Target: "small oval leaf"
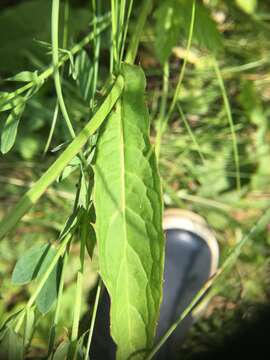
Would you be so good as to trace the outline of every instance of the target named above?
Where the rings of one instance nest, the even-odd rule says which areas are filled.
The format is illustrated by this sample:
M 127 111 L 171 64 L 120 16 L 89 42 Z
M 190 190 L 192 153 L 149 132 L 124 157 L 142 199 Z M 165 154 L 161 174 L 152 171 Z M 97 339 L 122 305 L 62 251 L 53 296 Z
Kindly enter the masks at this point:
M 38 245 L 33 247 L 24 253 L 19 259 L 16 264 L 12 274 L 12 282 L 15 284 L 19 284 L 21 285 L 26 284 L 33 280 L 37 277 L 43 274 L 52 260 L 56 252 L 54 248 L 49 244 L 44 244 L 42 245 Z
M 7 118 L 3 129 L 1 135 L 1 151 L 4 155 L 5 154 L 12 148 L 14 144 L 16 139 L 19 122 L 25 106 L 25 102 L 22 102 L 11 111 Z

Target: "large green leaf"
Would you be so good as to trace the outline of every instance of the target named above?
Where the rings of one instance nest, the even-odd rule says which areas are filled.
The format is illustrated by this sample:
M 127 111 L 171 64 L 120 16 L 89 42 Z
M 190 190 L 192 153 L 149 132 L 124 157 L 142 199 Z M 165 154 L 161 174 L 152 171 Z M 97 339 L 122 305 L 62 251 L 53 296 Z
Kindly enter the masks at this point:
M 152 345 L 161 302 L 164 250 L 164 241 L 162 227 L 162 201 L 159 176 L 154 152 L 149 140 L 149 117 L 144 98 L 145 78 L 141 68 L 124 64 L 122 70 L 125 81 L 125 88 L 122 96 L 104 125 L 101 129 L 97 147 L 97 154 L 95 168 L 95 181 L 94 200 L 96 211 L 96 227 L 100 270 L 102 278 L 109 292 L 111 300 L 111 335 L 118 346 L 117 359 L 141 359 L 145 357 L 145 353 Z

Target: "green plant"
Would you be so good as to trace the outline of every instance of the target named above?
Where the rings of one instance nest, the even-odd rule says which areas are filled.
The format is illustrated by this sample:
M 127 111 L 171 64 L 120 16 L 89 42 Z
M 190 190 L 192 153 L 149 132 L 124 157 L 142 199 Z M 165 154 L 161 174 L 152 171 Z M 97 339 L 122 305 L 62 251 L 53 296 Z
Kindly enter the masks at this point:
M 56 180 L 60 182 L 75 174 L 76 187 L 72 209 L 55 242 L 37 245 L 27 250 L 19 259 L 14 269 L 12 279 L 14 284 L 37 283 L 25 305 L 3 323 L 0 334 L 1 350 L 8 359 L 21 358 L 31 351 L 31 344 L 37 323 L 42 321 L 40 314 L 50 316 L 50 334 L 45 355 L 50 358 L 88 358 L 102 283 L 107 287 L 111 298 L 111 334 L 118 347 L 117 358 L 122 359 L 151 359 L 175 328 L 211 287 L 215 290 L 218 278 L 234 263 L 246 241 L 270 219 L 268 211 L 252 231 L 231 249 L 231 253 L 218 272 L 205 286 L 175 324 L 168 331 L 158 344 L 154 346 L 153 342 L 161 298 L 164 249 L 162 229 L 162 212 L 163 204 L 157 160 L 162 168 L 166 159 L 164 139 L 167 130 L 178 110 L 192 143 L 190 147 L 200 159 L 200 166 L 210 166 L 206 159 L 210 150 L 201 146 L 185 115 L 185 109 L 180 102 L 192 41 L 211 52 L 210 59 L 215 58 L 222 47 L 222 40 L 214 22 L 205 6 L 196 2 L 171 0 L 160 2 L 155 10 L 156 28 L 155 52 L 162 67 L 163 89 L 157 113 L 155 147 L 151 145 L 149 116 L 144 97 L 145 77 L 142 68 L 134 65 L 140 37 L 152 4 L 149 0 L 143 3 L 127 48 L 126 44 L 130 18 L 133 13 L 133 1 L 111 1 L 111 13 L 102 12 L 99 2 L 92 0 L 92 32 L 67 51 L 69 4 L 66 0 L 64 5 L 63 46 L 58 48 L 60 0 L 53 0 L 51 22 L 52 44 L 42 43 L 52 53 L 52 65 L 41 73 L 24 71 L 7 80 L 27 83 L 18 89 L 0 94 L 1 112 L 9 112 L 1 132 L 1 153 L 7 154 L 15 145 L 19 123 L 24 111 L 45 86 L 46 80 L 53 76 L 56 96 L 52 121 L 44 152 L 47 153 L 61 117 L 67 133 L 64 142 L 58 144 L 56 151 L 64 150 L 3 220 L 0 226 L 0 239 L 7 235 Z M 83 304 L 83 281 L 86 271 L 88 255 L 93 259 L 96 242 L 97 244 L 100 274 L 89 330 L 81 335 L 79 325 Z M 72 247 L 79 246 L 79 255 L 71 327 L 69 334 L 59 343 L 59 319 L 63 304 L 65 278 L 72 253 Z M 230 144 L 224 151 L 233 151 L 234 161 L 231 166 L 237 187 L 236 198 L 241 198 L 241 175 L 236 124 L 233 119 L 221 72 L 215 59 L 214 67 L 229 123 L 229 130 L 226 134 Z M 78 131 L 79 125 L 72 120 L 71 110 L 64 96 L 67 66 L 85 103 L 90 120 Z M 183 31 L 188 39 L 183 63 L 180 69 L 175 91 L 170 92 L 170 57 L 173 47 L 179 42 L 179 30 Z M 183 193 L 179 194 L 172 191 L 169 179 L 164 179 L 165 192 L 181 205 L 181 196 L 188 199 L 227 211 L 229 205 Z M 109 41 L 110 60 L 102 74 L 100 58 L 102 35 L 106 30 Z M 91 42 L 93 48 L 91 60 L 83 48 Z M 220 194 L 228 184 L 218 183 L 216 192 Z M 189 163 L 187 165 L 197 176 L 198 168 Z M 203 174 L 201 182 L 206 181 L 208 177 Z M 181 14 L 178 18 L 174 13 Z

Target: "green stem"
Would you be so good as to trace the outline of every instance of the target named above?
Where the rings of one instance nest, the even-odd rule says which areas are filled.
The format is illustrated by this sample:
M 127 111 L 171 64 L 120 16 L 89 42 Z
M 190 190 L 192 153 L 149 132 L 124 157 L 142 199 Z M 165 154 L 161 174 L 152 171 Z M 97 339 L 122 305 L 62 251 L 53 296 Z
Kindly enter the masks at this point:
M 62 171 L 68 164 L 79 152 L 86 143 L 88 139 L 99 127 L 107 117 L 122 92 L 124 85 L 124 78 L 119 74 L 110 92 L 91 119 L 76 137 L 57 159 L 41 177 L 21 199 L 17 205 L 6 215 L 0 224 L 0 240 L 9 232 L 44 193 L 49 186 L 55 181 Z
M 176 106 L 177 100 L 178 102 L 181 87 L 184 77 L 186 67 L 189 53 L 190 51 L 193 35 L 195 21 L 196 7 L 196 0 L 193 0 L 192 6 L 192 10 L 190 24 L 188 39 L 186 50 L 186 53 L 184 59 L 183 65 L 181 69 L 176 89 L 168 114 L 168 119 L 171 116 Z
M 75 342 L 77 340 L 79 327 L 80 314 L 81 310 L 82 290 L 82 285 L 84 273 L 85 263 L 85 255 L 86 237 L 87 235 L 84 230 L 85 228 L 85 222 L 88 221 L 88 217 L 86 211 L 82 219 L 82 222 L 80 234 L 81 241 L 80 248 L 80 270 L 78 271 L 77 278 L 76 292 L 75 299 L 72 330 L 71 335 L 71 342 Z
M 77 340 L 78 334 L 79 325 L 80 315 L 81 306 L 82 290 L 83 272 L 80 270 L 77 275 L 77 280 L 75 297 L 74 308 L 73 322 L 71 336 L 71 342 L 73 342 Z
M 96 3 L 97 0 L 92 0 L 92 5 L 94 14 L 94 18 L 93 22 L 94 32 L 95 36 L 93 44 L 94 46 L 94 58 L 93 75 L 93 79 L 91 93 L 90 106 L 93 110 L 94 103 L 94 100 L 97 87 L 98 76 L 99 64 L 100 42 L 100 38 L 101 37 L 96 34 L 96 25 L 98 17 L 100 13 L 100 2 Z
M 51 355 L 53 350 L 55 339 L 55 330 L 58 323 L 62 300 L 64 285 L 64 278 L 66 266 L 68 255 L 68 250 L 66 250 L 63 257 L 63 261 L 62 266 L 59 287 L 57 299 L 56 308 L 54 316 L 53 325 L 51 329 L 49 338 L 48 355 L 47 357 L 50 358 Z
M 196 0 L 193 0 L 192 6 L 192 10 L 190 23 L 188 39 L 184 61 L 180 72 L 178 81 L 176 89 L 170 106 L 167 115 L 163 120 L 161 125 L 156 144 L 156 151 L 157 159 L 159 159 L 160 153 L 161 141 L 163 133 L 166 131 L 167 124 L 173 113 L 175 109 L 177 101 L 179 100 L 179 96 L 181 87 L 183 81 L 189 53 L 190 51 L 193 34 L 194 28 L 196 9 Z
M 60 108 L 68 129 L 72 139 L 76 136 L 70 119 L 67 110 L 64 100 L 61 86 L 61 82 L 59 70 L 58 65 L 59 61 L 59 57 L 58 34 L 59 12 L 59 0 L 53 0 L 52 7 L 52 15 L 51 28 L 52 40 L 51 38 L 52 44 L 52 55 L 54 70 L 54 77 L 55 87 L 57 95 L 59 106 Z
M 57 99 L 56 103 L 53 118 L 52 123 L 49 134 L 43 153 L 43 157 L 46 154 L 50 146 L 52 140 L 53 134 L 55 129 L 58 116 L 59 110 L 59 104 Z
M 64 18 L 63 37 L 63 43 L 61 48 L 66 49 L 68 44 L 68 31 L 69 11 L 69 0 L 65 0 L 64 9 Z M 57 99 L 52 122 L 52 123 L 47 141 L 43 152 L 43 156 L 46 154 L 50 146 L 55 129 L 59 111 L 59 103 Z M 64 65 L 61 69 L 61 75 L 63 76 L 64 69 Z
M 124 28 L 122 41 L 120 55 L 120 61 L 122 61 L 125 47 L 126 39 L 128 30 L 129 22 L 130 17 L 133 5 L 133 0 L 130 0 L 127 14 L 127 18 L 125 24 L 125 26 L 123 23 Z
M 179 103 L 177 103 L 177 107 L 181 118 L 194 144 L 197 149 L 197 151 L 201 159 L 203 165 L 204 163 L 205 165 L 205 159 L 203 154 L 200 148 L 200 146 L 196 139 L 196 138 L 190 126 L 182 109 Z
M 69 0 L 65 0 L 64 7 L 64 18 L 63 35 L 63 49 L 67 49 L 66 48 L 68 44 L 68 37 L 69 31 L 68 33 L 69 26 L 68 28 L 69 18 Z
M 241 185 L 240 166 L 239 155 L 238 151 L 237 138 L 234 123 L 232 116 L 231 109 L 227 94 L 221 72 L 217 62 L 215 58 L 213 56 L 213 60 L 214 68 L 222 95 L 226 112 L 231 132 L 233 145 L 233 151 L 235 164 L 236 176 L 236 182 L 237 190 L 240 191 L 241 189 Z
M 125 20 L 126 4 L 126 0 L 118 0 L 119 2 L 119 6 L 118 25 L 118 58 L 120 62 L 121 60 L 121 54 L 122 42 L 124 38 Z
M 152 0 L 144 0 L 142 4 L 142 6 L 139 13 L 139 18 L 138 20 L 131 39 L 127 53 L 125 58 L 125 62 L 132 64 L 134 63 L 136 56 L 140 39 L 142 32 L 143 32 L 147 17 L 152 7 Z
M 162 95 L 160 105 L 160 109 L 158 117 L 157 125 L 156 142 L 156 153 L 159 154 L 160 152 L 161 141 L 162 133 L 163 122 L 164 122 L 166 108 L 168 95 L 169 83 L 169 63 L 170 62 L 166 61 L 163 67 L 163 82 Z
M 118 51 L 117 34 L 118 29 L 117 22 L 118 24 L 117 17 L 116 4 L 116 0 L 111 0 L 111 18 L 112 34 L 112 38 L 113 54 L 114 66 L 118 64 Z
M 84 360 L 88 360 L 89 358 L 88 356 L 90 349 L 93 333 L 95 323 L 97 312 L 100 295 L 101 290 L 102 286 L 102 282 L 101 278 L 99 278 L 94 305 L 93 310 L 90 326 L 88 340 L 87 338 L 87 343 L 85 355 Z

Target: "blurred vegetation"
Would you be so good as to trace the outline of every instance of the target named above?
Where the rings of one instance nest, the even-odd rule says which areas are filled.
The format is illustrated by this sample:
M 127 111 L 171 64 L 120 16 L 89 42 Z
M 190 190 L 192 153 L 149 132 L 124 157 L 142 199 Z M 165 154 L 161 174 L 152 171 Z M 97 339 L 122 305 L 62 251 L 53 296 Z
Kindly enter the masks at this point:
M 270 106 L 270 58 L 270 5 L 269 1 L 234 0 L 204 0 L 200 5 L 198 19 L 194 31 L 194 40 L 188 55 L 187 66 L 180 93 L 181 114 L 176 111 L 171 118 L 161 143 L 160 170 L 163 181 L 165 207 L 187 208 L 203 216 L 214 230 L 220 245 L 222 259 L 228 251 L 257 220 L 270 201 Z M 58 155 L 59 145 L 65 143 L 68 137 L 63 121 L 58 121 L 50 150 L 45 157 L 43 153 L 54 112 L 55 96 L 51 78 L 36 95 L 30 99 L 20 121 L 17 139 L 12 152 L 0 157 L 0 219 L 6 213 Z M 23 220 L 17 230 L 0 242 L 0 277 L 1 289 L 0 318 L 1 322 L 25 303 L 31 293 L 32 287 L 19 287 L 11 284 L 11 275 L 15 262 L 23 252 L 34 244 L 55 240 L 71 210 L 76 186 L 74 171 L 68 178 L 55 184 Z M 0 78 L 2 91 L 14 90 L 18 84 L 8 83 L 3 79 L 25 70 L 43 70 L 51 61 L 50 49 L 46 44 L 50 39 L 50 22 L 51 2 L 44 0 L 29 1 L 7 1 L 0 5 Z M 243 316 L 254 304 L 267 302 L 270 298 L 269 275 L 270 226 L 246 246 L 235 268 L 220 287 L 218 296 L 213 299 L 206 314 L 191 331 L 191 343 L 200 334 L 222 331 L 223 323 L 235 318 L 236 309 L 241 309 Z M 166 100 L 168 104 L 173 96 L 180 68 L 184 61 L 189 22 L 189 9 L 179 13 L 179 17 L 175 17 L 174 31 L 164 34 L 164 15 L 167 1 L 156 1 L 144 32 L 137 60 L 145 70 L 148 81 L 147 96 L 152 122 L 152 139 L 154 144 L 159 112 L 159 104 L 164 94 L 163 83 L 163 65 L 172 50 L 170 61 L 169 87 Z M 80 128 L 89 118 L 89 109 L 76 84 L 66 69 L 63 86 L 66 103 L 75 128 Z M 86 34 L 92 16 L 88 1 L 73 1 L 70 11 L 68 49 Z M 213 52 L 217 59 L 230 104 L 237 140 L 240 164 L 241 191 L 236 190 L 236 175 L 231 132 L 221 90 L 213 62 Z M 61 328 L 71 326 L 75 275 L 79 265 L 75 257 L 70 257 L 60 324 Z M 34 343 L 37 350 L 46 349 L 50 319 L 39 317 Z M 105 32 L 102 43 L 98 89 L 102 88 L 109 55 L 107 34 Z M 85 300 L 96 281 L 95 269 L 97 265 L 95 260 L 87 262 L 88 271 L 84 281 Z M 136 1 L 131 24 L 132 29 L 140 1 Z M 90 46 L 85 46 L 89 59 L 94 58 Z M 4 113 L 1 113 L 0 127 L 3 123 Z M 173 7 L 178 2 L 169 0 Z M 72 252 L 80 251 L 74 245 Z

